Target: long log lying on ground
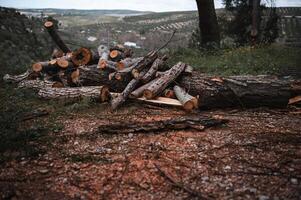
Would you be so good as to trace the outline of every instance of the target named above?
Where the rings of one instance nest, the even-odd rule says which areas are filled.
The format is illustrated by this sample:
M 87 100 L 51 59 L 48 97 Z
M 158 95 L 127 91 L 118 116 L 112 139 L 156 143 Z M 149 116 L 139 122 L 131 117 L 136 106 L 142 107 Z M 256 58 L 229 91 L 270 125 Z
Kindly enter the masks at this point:
M 70 48 L 66 45 L 58 34 L 55 27 L 53 22 L 49 21 L 47 21 L 46 23 L 45 21 L 44 27 L 45 27 L 52 38 L 53 40 L 60 49 L 65 53 L 71 52 Z
M 154 121 L 139 123 L 135 122 L 123 123 L 125 122 L 120 123 L 104 125 L 100 126 L 96 132 L 96 133 L 111 134 L 131 133 L 135 133 L 142 132 L 140 133 L 155 132 L 173 130 L 194 129 L 200 131 L 204 130 L 205 128 L 217 126 L 227 123 L 227 120 L 223 119 L 206 118 L 200 117 L 180 117 L 180 118 L 158 121 Z
M 286 107 L 289 99 L 294 96 L 301 94 L 301 82 L 296 80 L 280 78 L 273 76 L 262 75 L 254 76 L 249 75 L 245 76 L 232 76 L 225 78 L 207 76 L 197 72 L 193 72 L 191 76 L 184 76 L 177 80 L 178 84 L 187 89 L 188 93 L 194 96 L 199 96 L 199 108 L 221 108 L 237 106 L 244 107 L 257 107 L 261 106 L 276 107 Z
M 55 100 L 64 99 L 79 99 L 83 97 L 89 97 L 94 99 L 98 99 L 102 102 L 109 100 L 110 93 L 108 87 L 104 86 L 90 86 L 86 87 L 82 87 L 64 88 L 42 88 L 38 93 L 39 97 L 45 99 L 57 99 Z
M 176 80 L 177 84 L 186 89 L 189 94 L 193 96 L 199 96 L 200 108 L 221 108 L 237 106 L 248 107 L 268 106 L 269 107 L 285 107 L 287 104 L 290 98 L 301 94 L 301 83 L 295 80 L 289 79 L 278 78 L 275 76 L 265 76 L 261 75 L 257 76 L 232 76 L 225 78 L 214 79 L 215 77 L 200 73 L 194 71 L 191 76 L 181 76 Z M 80 81 L 83 86 L 94 85 L 109 85 L 110 91 L 117 92 L 122 92 L 130 80 L 115 81 L 117 80 L 109 81 L 106 72 L 101 71 L 96 66 L 92 67 L 85 67 L 80 70 Z

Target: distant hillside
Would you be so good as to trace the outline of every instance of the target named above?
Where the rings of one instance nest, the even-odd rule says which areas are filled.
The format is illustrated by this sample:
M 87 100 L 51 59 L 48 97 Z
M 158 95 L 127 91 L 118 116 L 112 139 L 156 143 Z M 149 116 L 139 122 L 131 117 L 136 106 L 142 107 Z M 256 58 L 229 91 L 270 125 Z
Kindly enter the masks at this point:
M 43 28 L 43 24 L 41 20 L 36 18 L 29 18 L 21 14 L 14 9 L 11 9 L 0 7 L 0 47 L 1 51 L 0 56 L 0 72 L 1 78 L 4 73 L 10 73 L 18 71 L 24 71 L 25 67 L 29 65 L 33 62 L 38 60 L 42 60 L 48 58 L 51 53 L 54 46 L 48 35 Z
M 19 9 L 20 12 L 28 14 L 37 15 L 41 15 L 41 13 L 48 15 L 67 15 L 86 16 L 96 16 L 103 15 L 118 16 L 122 16 L 141 15 L 151 13 L 151 12 L 140 11 L 132 10 L 96 10 L 98 9 L 92 10 L 87 10 L 69 9 Z

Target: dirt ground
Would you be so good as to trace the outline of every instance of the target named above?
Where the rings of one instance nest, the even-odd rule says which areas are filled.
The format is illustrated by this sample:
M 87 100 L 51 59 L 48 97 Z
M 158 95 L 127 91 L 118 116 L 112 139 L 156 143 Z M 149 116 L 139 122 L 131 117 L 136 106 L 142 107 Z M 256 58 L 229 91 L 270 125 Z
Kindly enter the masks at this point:
M 1 165 L 0 174 L 0 199 L 173 199 L 258 199 L 262 200 L 273 199 L 301 199 L 301 111 L 297 109 L 268 109 L 264 108 L 244 110 L 233 109 L 227 110 L 201 111 L 197 113 L 188 114 L 178 109 L 147 106 L 136 107 L 129 104 L 115 113 L 90 109 L 82 113 L 64 115 L 50 123 L 63 123 L 62 128 L 53 131 L 48 135 L 32 142 L 41 148 L 43 153 L 34 158 L 24 157 L 8 161 Z M 121 134 L 112 135 L 95 133 L 99 125 L 120 122 L 134 121 L 141 122 L 174 118 L 183 115 L 197 115 L 222 118 L 230 120 L 227 124 L 220 127 L 209 128 L 202 132 L 194 130 L 176 131 L 149 133 Z M 47 116 L 27 121 L 21 126 L 30 126 L 36 123 L 49 123 Z M 6 152 L 11 155 L 17 152 Z

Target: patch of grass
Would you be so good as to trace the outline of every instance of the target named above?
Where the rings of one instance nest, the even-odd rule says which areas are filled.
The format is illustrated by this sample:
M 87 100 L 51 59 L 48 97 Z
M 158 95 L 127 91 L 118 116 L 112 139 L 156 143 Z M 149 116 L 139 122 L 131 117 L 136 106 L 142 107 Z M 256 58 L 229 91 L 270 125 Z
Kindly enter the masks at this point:
M 221 50 L 209 53 L 195 50 L 196 49 L 179 49 L 172 53 L 171 57 L 173 61 L 169 64 L 174 64 L 180 61 L 184 62 L 194 67 L 198 70 L 205 73 L 217 75 L 239 75 L 250 74 L 254 75 L 261 74 L 275 74 L 284 73 L 288 69 L 295 69 L 296 72 L 301 70 L 301 48 L 297 48 L 280 46 L 273 45 L 271 46 L 262 46 L 254 48 L 250 47 L 242 47 L 235 49 Z

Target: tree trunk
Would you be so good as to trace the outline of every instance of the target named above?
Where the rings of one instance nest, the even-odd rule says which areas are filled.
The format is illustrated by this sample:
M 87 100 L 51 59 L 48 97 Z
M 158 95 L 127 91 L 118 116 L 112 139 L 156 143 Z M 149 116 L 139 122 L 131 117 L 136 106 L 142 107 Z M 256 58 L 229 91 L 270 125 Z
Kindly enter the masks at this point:
M 125 123 L 125 122 L 113 124 L 103 125 L 98 128 L 97 132 L 102 134 L 106 133 L 109 134 L 132 133 L 142 132 L 141 133 L 155 132 L 173 130 L 194 129 L 200 131 L 204 130 L 205 128 L 217 126 L 227 123 L 227 120 L 223 119 L 206 118 L 198 117 L 193 118 L 191 117 L 178 117 L 180 118 L 157 121 L 143 122 L 144 123 L 131 122 Z
M 24 80 L 20 82 L 19 81 L 18 88 L 23 88 L 39 90 L 39 89 L 46 88 L 58 87 L 59 85 L 59 83 L 57 82 L 45 80 Z
M 155 82 L 148 87 L 144 92 L 144 97 L 148 99 L 151 99 L 161 94 L 169 85 L 171 83 L 176 79 L 177 79 L 179 75 L 183 72 L 186 66 L 186 64 L 180 62 L 174 66 L 170 69 L 162 76 Z
M 219 46 L 220 40 L 220 36 L 219 31 L 216 14 L 214 4 L 214 0 L 196 0 L 198 9 L 199 19 L 199 25 L 201 36 L 201 41 L 202 45 L 206 47 L 207 46 L 213 43 L 215 43 L 215 45 Z
M 286 107 L 289 99 L 294 96 L 301 93 L 301 82 L 288 79 L 280 79 L 275 76 L 267 76 L 263 75 L 255 76 L 247 75 L 249 76 L 232 76 L 225 78 L 208 77 L 207 75 L 195 72 L 190 76 L 184 76 L 177 80 L 178 84 L 185 88 L 193 96 L 199 96 L 199 107 L 204 109 L 215 108 L 221 108 L 237 106 L 246 107 L 258 107 L 262 106 L 273 107 Z
M 40 98 L 47 99 L 53 99 L 57 100 L 66 99 L 80 99 L 83 97 L 89 97 L 94 99 L 98 99 L 100 101 L 107 101 L 109 100 L 109 96 L 110 94 L 108 88 L 105 86 L 86 86 L 88 87 L 83 87 L 63 88 L 50 88 L 44 87 L 46 88 L 41 88 L 38 94 Z
M 44 26 L 47 30 L 50 35 L 57 46 L 65 53 L 71 52 L 70 48 L 66 45 L 58 34 L 57 31 L 54 26 L 54 23 L 50 21 L 46 21 L 48 22 L 45 22 Z
M 252 25 L 251 36 L 253 45 L 255 45 L 257 42 L 259 33 L 260 21 L 260 0 L 253 0 L 252 11 Z

